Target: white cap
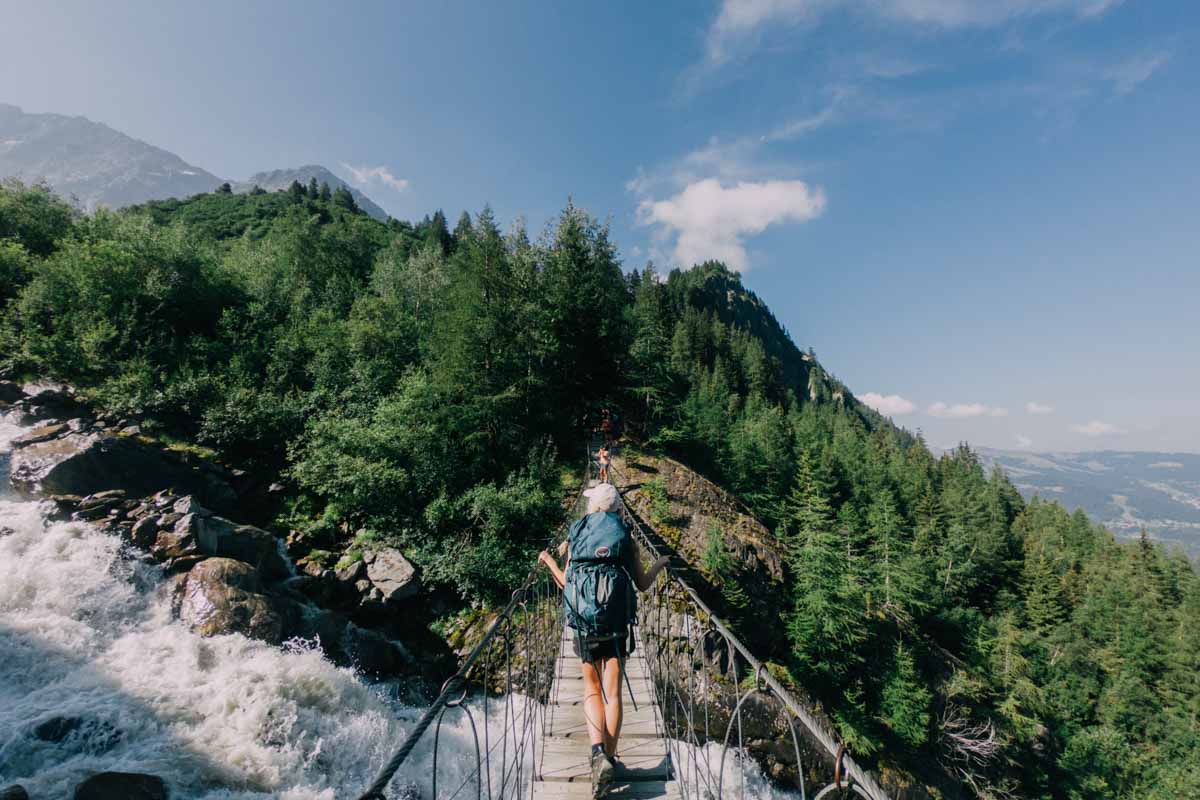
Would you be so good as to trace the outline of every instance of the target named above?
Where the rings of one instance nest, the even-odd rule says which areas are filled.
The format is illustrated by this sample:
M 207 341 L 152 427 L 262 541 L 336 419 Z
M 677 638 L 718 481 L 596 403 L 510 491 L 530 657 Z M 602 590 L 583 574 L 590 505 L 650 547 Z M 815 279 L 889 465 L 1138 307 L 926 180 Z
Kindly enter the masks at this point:
M 619 495 L 615 487 L 609 483 L 599 483 L 583 492 L 584 496 L 588 498 L 587 508 L 589 513 L 600 511 L 612 511 L 616 509 L 619 499 Z

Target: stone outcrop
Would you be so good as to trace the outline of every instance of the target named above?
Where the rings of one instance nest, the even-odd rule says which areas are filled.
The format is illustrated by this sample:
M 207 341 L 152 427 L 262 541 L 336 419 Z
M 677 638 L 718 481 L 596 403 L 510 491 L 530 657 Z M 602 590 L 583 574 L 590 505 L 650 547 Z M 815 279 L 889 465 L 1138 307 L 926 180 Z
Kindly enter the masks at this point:
M 13 382 L 9 381 L 0 381 L 0 402 L 11 404 L 24 399 L 26 395 L 20 386 Z
M 19 400 L 19 406 L 23 414 L 23 421 L 32 422 L 54 418 L 61 419 L 78 417 L 86 412 L 85 406 L 77 397 L 74 389 L 64 384 L 44 382 L 23 385 L 22 396 Z
M 107 489 L 120 488 L 132 495 L 144 495 L 168 488 L 195 495 L 208 507 L 224 512 L 236 511 L 237 496 L 215 466 L 189 464 L 186 458 L 131 437 L 118 435 L 107 429 L 68 424 L 48 425 L 31 432 L 36 437 L 15 440 L 12 456 L 11 481 L 16 489 L 27 495 L 48 494 L 66 494 L 85 495 Z
M 4 788 L 0 788 L 0 800 L 29 800 L 29 795 L 22 785 L 13 785 Z
M 169 793 L 164 780 L 157 776 L 139 773 L 111 772 L 104 772 L 92 776 L 77 785 L 74 792 L 74 800 L 167 800 Z
M 743 590 L 749 605 L 741 615 L 748 619 L 777 619 L 785 609 L 788 594 L 782 590 L 784 562 L 782 549 L 769 530 L 734 496 L 676 460 L 663 456 L 643 454 L 618 454 L 614 459 L 620 485 L 629 508 L 653 528 L 664 546 L 692 567 L 688 578 L 715 610 L 727 618 L 732 616 L 723 606 L 721 582 L 733 581 Z M 767 658 L 782 642 L 775 632 L 746 625 L 739 633 L 753 650 Z M 705 572 L 705 555 L 714 537 L 732 559 L 732 574 L 720 576 Z
M 414 566 L 398 550 L 388 548 L 369 553 L 364 557 L 366 577 L 379 592 L 384 603 L 397 603 L 417 595 L 421 590 L 421 583 Z
M 276 601 L 264 594 L 262 580 L 254 568 L 248 564 L 228 558 L 213 557 L 199 562 L 187 574 L 181 585 L 178 616 L 194 630 L 205 636 L 226 633 L 238 633 L 274 644 L 280 644 L 291 627 L 287 618 L 290 609 L 285 601 Z

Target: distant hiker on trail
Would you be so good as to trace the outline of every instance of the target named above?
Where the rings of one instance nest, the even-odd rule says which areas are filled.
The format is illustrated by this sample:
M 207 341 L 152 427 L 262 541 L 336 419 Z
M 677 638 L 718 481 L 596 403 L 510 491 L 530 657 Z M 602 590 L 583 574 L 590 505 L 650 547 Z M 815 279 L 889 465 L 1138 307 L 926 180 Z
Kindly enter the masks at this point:
M 580 658 L 584 690 L 584 708 L 592 748 L 590 760 L 593 798 L 599 797 L 614 776 L 622 718 L 621 690 L 625 659 L 633 648 L 632 626 L 636 621 L 636 595 L 634 590 L 647 591 L 669 560 L 663 556 L 647 570 L 643 568 L 641 554 L 622 517 L 616 512 L 620 506 L 619 493 L 610 483 L 600 483 L 584 492 L 588 501 L 586 515 L 571 525 L 566 544 L 565 573 L 549 550 L 541 553 L 538 559 L 548 567 L 563 593 L 566 619 L 575 632 L 574 650 Z
M 601 424 L 601 429 L 604 439 L 605 445 L 609 445 L 612 441 L 612 436 L 613 426 L 609 412 L 606 408 L 603 412 Z
M 598 451 L 597 457 L 599 465 L 599 474 L 598 479 L 600 483 L 611 483 L 609 475 L 609 469 L 611 462 L 611 457 L 607 445 L 601 445 Z

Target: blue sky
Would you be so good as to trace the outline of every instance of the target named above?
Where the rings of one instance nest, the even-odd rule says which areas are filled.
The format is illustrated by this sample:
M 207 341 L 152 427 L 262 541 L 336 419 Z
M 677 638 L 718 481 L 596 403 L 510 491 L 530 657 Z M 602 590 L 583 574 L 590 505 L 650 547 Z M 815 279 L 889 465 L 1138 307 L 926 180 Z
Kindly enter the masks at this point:
M 492 206 L 503 221 L 522 215 L 539 230 L 568 198 L 610 222 L 628 269 L 652 259 L 662 268 L 716 255 L 738 268 L 795 337 L 853 389 L 942 447 L 958 442 L 1035 450 L 1144 449 L 1200 452 L 1200 91 L 1200 5 L 1112 0 L 728 0 L 710 3 L 480 4 L 136 3 L 11 3 L 1 0 L 0 99 L 27 109 L 84 115 L 172 151 L 219 175 L 238 179 L 260 170 L 319 162 L 342 173 L 398 218 Z

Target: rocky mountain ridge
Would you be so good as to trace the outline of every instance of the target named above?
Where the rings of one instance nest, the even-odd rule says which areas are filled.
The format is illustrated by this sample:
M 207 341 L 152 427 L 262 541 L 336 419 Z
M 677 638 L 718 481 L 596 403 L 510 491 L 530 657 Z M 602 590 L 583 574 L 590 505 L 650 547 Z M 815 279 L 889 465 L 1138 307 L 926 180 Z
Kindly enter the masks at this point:
M 14 105 L 0 103 L 0 178 L 15 178 L 25 183 L 43 182 L 88 213 L 101 206 L 116 208 L 170 197 L 181 198 L 212 191 L 227 181 L 182 159 L 177 155 L 85 117 L 48 113 L 28 113 Z M 306 184 L 311 177 L 334 188 L 346 186 L 361 208 L 373 217 L 385 221 L 389 215 L 371 199 L 321 165 L 307 165 L 302 167 L 259 172 L 242 181 L 229 181 L 237 191 L 248 192 L 256 185 L 268 191 L 286 189 L 294 179 Z

